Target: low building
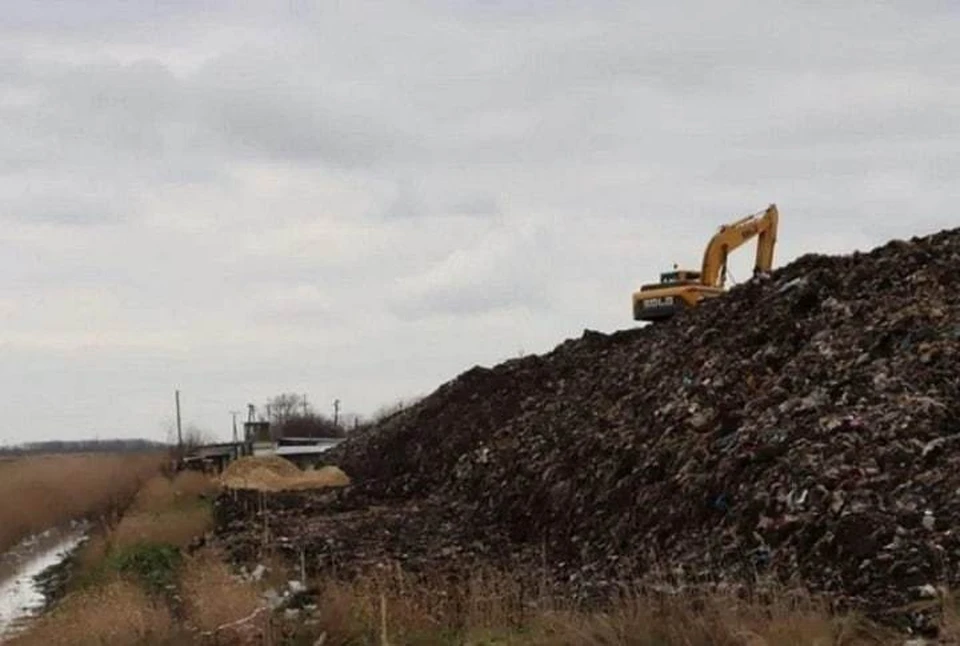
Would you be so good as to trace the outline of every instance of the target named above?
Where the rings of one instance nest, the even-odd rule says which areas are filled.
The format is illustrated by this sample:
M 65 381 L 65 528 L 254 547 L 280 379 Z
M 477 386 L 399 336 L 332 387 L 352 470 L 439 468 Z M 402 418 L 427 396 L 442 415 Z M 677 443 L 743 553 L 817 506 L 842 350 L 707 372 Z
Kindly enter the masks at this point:
M 209 444 L 192 449 L 182 462 L 181 467 L 219 473 L 233 460 L 246 456 L 256 456 L 277 455 L 292 462 L 302 469 L 314 468 L 321 460 L 319 456 L 341 442 L 345 438 L 322 438 L 290 437 L 273 440 L 269 438 L 269 425 L 265 423 L 257 423 L 257 428 L 250 428 L 245 424 L 245 442 Z
M 312 443 L 300 443 L 280 444 L 274 449 L 274 454 L 289 460 L 304 470 L 315 468 L 322 460 L 321 455 L 341 442 L 342 438 L 318 438 Z
M 200 446 L 193 449 L 182 459 L 181 468 L 185 468 L 210 472 L 220 473 L 232 461 L 244 456 L 252 454 L 252 448 L 246 443 L 240 442 L 219 443 Z

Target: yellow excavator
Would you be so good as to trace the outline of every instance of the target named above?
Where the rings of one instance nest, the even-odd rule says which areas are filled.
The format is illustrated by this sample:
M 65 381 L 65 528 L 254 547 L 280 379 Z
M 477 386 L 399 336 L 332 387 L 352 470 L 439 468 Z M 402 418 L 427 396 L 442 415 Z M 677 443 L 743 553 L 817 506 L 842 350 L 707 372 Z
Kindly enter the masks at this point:
M 704 253 L 701 271 L 679 269 L 675 266 L 674 271 L 662 273 L 660 283 L 644 285 L 633 294 L 633 319 L 640 321 L 656 322 L 669 319 L 679 312 L 696 306 L 704 299 L 718 296 L 724 293 L 727 274 L 727 259 L 730 253 L 758 236 L 754 275 L 770 272 L 772 266 L 777 234 L 779 214 L 775 204 L 771 204 L 765 211 L 745 217 L 733 223 L 722 226 L 709 242 Z

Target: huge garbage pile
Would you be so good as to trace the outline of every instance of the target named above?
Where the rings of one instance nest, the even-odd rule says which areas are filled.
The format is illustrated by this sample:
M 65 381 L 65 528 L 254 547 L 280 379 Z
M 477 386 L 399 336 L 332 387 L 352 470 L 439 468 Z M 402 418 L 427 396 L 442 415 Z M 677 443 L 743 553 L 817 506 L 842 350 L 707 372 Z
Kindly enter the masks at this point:
M 479 561 L 525 562 L 584 592 L 656 572 L 675 582 L 735 582 L 770 577 L 802 584 L 851 605 L 879 613 L 960 582 L 960 229 L 844 257 L 806 256 L 766 277 L 757 278 L 669 323 L 605 335 L 589 331 L 550 352 L 464 373 L 413 407 L 334 448 L 328 457 L 354 479 L 352 487 L 314 500 L 278 505 L 278 532 L 292 536 L 321 563 L 391 558 L 417 567 Z

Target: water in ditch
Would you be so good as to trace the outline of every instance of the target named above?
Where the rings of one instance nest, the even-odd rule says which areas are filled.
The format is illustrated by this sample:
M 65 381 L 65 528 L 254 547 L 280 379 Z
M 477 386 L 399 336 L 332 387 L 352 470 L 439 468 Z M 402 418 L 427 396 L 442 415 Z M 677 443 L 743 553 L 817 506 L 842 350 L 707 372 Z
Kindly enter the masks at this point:
M 27 538 L 0 556 L 0 643 L 22 630 L 32 618 L 43 612 L 47 604 L 49 591 L 56 584 L 49 579 L 58 576 L 55 571 L 83 541 L 87 533 L 87 525 L 80 523 L 75 523 L 65 528 L 46 531 Z

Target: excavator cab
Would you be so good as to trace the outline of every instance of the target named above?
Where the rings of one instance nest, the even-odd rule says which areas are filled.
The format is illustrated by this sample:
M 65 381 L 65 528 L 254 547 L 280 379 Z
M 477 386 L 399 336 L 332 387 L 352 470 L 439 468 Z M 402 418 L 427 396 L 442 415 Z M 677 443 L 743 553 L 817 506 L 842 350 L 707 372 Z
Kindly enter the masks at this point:
M 675 270 L 670 272 L 661 273 L 660 278 L 660 284 L 648 286 L 651 287 L 666 287 L 675 285 L 690 284 L 699 284 L 701 272 L 689 270 Z
M 754 274 L 765 273 L 771 270 L 779 220 L 779 214 L 775 204 L 771 204 L 765 211 L 745 217 L 731 224 L 722 226 L 709 242 L 705 250 L 701 271 L 681 270 L 675 265 L 673 271 L 661 273 L 660 283 L 644 285 L 633 294 L 633 316 L 635 320 L 653 322 L 669 319 L 682 310 L 695 306 L 705 298 L 723 295 L 727 273 L 727 260 L 729 253 L 754 238 L 758 238 Z

